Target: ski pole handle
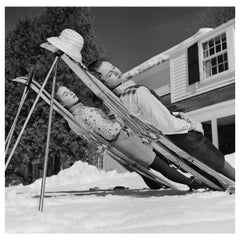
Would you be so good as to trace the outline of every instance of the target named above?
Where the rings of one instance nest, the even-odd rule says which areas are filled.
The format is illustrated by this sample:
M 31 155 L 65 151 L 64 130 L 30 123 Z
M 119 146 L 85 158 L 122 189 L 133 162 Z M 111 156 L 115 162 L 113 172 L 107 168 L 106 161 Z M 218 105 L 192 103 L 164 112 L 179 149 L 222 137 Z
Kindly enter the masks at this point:
M 30 70 L 26 84 L 27 90 L 30 88 L 30 85 L 32 81 L 34 74 L 34 67 L 31 67 Z

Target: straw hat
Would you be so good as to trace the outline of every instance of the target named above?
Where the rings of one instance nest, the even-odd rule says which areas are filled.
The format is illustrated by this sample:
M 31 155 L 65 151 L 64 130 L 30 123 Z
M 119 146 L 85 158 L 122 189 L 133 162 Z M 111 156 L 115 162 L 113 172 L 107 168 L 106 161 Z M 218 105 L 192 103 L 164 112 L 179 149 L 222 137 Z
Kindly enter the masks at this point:
M 67 54 L 70 57 L 80 63 L 82 62 L 81 50 L 82 50 L 84 44 L 84 40 L 82 36 L 75 31 L 71 29 L 66 29 L 62 31 L 59 37 L 52 37 L 47 39 L 48 43 L 49 42 L 60 50 Z

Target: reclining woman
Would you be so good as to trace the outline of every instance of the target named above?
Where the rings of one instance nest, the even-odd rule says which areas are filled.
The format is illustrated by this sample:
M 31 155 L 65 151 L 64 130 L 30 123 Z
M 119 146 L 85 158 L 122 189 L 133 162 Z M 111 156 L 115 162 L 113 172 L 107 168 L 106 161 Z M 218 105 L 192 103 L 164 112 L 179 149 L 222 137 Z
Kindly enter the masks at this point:
M 140 162 L 147 167 L 151 168 L 159 172 L 171 181 L 186 185 L 194 189 L 206 187 L 201 183 L 200 183 L 193 177 L 187 177 L 174 169 L 168 165 L 167 161 L 163 159 L 156 155 L 156 154 L 149 145 L 143 144 L 141 139 L 135 135 L 130 131 L 122 127 L 119 122 L 115 121 L 109 119 L 105 113 L 101 110 L 97 108 L 85 106 L 83 103 L 79 102 L 78 98 L 71 90 L 64 86 L 60 86 L 57 90 L 56 95 L 64 107 L 66 107 L 73 115 L 76 121 L 81 125 L 88 129 L 92 130 L 96 133 L 100 135 L 107 140 L 114 146 L 123 153 L 135 161 Z M 81 136 L 81 134 L 74 124 L 69 123 L 70 128 L 77 134 Z M 145 182 L 150 182 L 142 176 Z M 159 183 L 158 188 L 162 187 Z

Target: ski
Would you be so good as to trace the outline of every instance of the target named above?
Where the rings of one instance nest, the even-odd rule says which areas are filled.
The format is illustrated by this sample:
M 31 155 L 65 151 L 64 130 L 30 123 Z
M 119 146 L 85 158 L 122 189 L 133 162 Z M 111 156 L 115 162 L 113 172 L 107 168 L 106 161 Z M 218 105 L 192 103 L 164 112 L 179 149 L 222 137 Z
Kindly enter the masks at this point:
M 139 189 L 131 189 L 123 187 L 123 188 L 97 189 L 69 191 L 52 191 L 50 192 L 46 191 L 45 193 L 45 197 L 47 198 L 60 197 L 64 197 L 85 196 L 93 196 L 104 197 L 109 195 L 116 196 L 125 196 L 142 198 L 155 197 L 170 196 L 185 195 L 194 193 L 199 192 L 205 192 L 210 190 L 196 191 L 183 191 L 171 189 L 163 189 L 155 190 L 147 188 Z M 33 195 L 32 198 L 39 198 L 39 195 Z

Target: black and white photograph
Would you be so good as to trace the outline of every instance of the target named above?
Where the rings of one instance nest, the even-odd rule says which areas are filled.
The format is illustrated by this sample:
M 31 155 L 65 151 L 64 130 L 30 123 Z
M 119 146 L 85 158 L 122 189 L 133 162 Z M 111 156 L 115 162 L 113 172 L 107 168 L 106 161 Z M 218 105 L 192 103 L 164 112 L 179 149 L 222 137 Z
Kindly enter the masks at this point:
M 19 233 L 28 234 L 98 234 L 95 238 L 104 234 L 143 234 L 228 233 L 232 237 L 236 236 L 235 185 L 235 95 L 235 21 L 236 7 L 230 0 L 228 5 L 193 6 L 155 5 L 87 5 L 51 6 L 8 4 L 3 5 L 5 17 L 4 68 L 3 104 L 5 149 L 4 206 L 5 236 Z

